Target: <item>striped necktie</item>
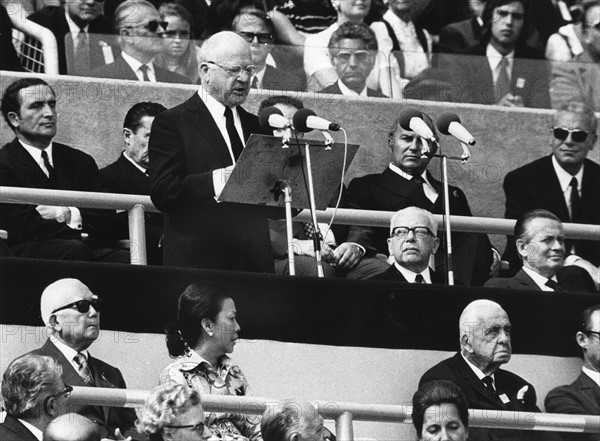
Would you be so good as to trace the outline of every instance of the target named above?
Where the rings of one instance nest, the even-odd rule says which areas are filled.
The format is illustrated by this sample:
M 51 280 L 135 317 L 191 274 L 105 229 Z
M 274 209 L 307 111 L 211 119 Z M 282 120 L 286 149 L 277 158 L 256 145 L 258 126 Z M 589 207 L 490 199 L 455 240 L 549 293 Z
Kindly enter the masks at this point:
M 91 386 L 96 386 L 86 357 L 83 353 L 77 353 L 74 359 L 78 366 L 78 373 L 83 380 L 86 385 Z

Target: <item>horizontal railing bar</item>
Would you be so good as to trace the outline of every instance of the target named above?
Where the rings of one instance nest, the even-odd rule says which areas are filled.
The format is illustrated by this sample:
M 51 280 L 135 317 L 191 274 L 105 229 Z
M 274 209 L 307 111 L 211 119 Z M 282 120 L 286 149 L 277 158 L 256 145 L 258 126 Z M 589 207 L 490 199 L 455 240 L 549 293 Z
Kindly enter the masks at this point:
M 137 205 L 142 205 L 145 211 L 154 212 L 160 212 L 152 203 L 149 196 L 139 195 L 128 195 L 108 193 L 39 189 L 0 186 L 0 203 L 14 203 L 76 206 L 86 208 L 98 208 L 128 210 Z M 459 216 L 450 216 L 452 230 L 458 232 L 469 232 L 508 235 L 513 233 L 515 220 L 506 219 Z M 335 215 L 335 223 L 346 225 L 359 225 L 381 227 L 388 227 L 394 212 L 370 210 L 344 209 L 338 209 Z M 565 237 L 572 239 L 583 239 L 600 241 L 600 225 L 563 223 Z M 335 210 L 330 208 L 317 211 L 317 219 L 321 222 L 329 222 Z M 310 221 L 309 211 L 304 210 L 295 217 L 294 221 Z M 442 215 L 435 215 L 441 229 L 442 221 Z
M 475 427 L 529 430 L 573 432 L 584 433 L 600 433 L 600 416 L 500 411 L 471 409 L 469 425 Z M 314 401 L 321 415 L 327 419 L 335 419 L 346 412 L 352 414 L 353 421 L 411 423 L 412 405 L 380 405 L 319 401 Z M 149 391 L 128 389 L 75 387 L 70 398 L 70 403 L 103 406 L 126 407 L 138 407 L 143 405 Z M 227 412 L 260 415 L 270 406 L 277 404 L 279 400 L 256 397 L 228 396 L 220 395 L 202 395 L 203 408 L 209 412 Z

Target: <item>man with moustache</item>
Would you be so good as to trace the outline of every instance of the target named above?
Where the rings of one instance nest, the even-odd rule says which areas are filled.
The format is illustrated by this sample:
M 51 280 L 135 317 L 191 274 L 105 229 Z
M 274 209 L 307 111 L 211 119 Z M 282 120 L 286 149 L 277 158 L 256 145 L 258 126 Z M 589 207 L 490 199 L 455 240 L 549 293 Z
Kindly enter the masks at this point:
M 233 32 L 226 31 L 215 34 L 204 43 L 199 54 L 201 87 L 189 100 L 158 115 L 154 121 L 149 145 L 150 157 L 151 196 L 155 206 L 165 213 L 164 265 L 260 272 L 273 272 L 273 263 L 267 218 L 270 209 L 243 204 L 216 202 L 243 150 L 245 141 L 254 133 L 270 134 L 260 127 L 257 117 L 246 112 L 242 107 L 250 88 L 250 80 L 256 69 L 248 42 Z
M 119 369 L 91 356 L 88 349 L 100 334 L 100 311 L 101 301 L 98 296 L 92 293 L 89 288 L 77 279 L 61 279 L 47 286 L 41 295 L 40 306 L 41 317 L 50 335 L 45 344 L 40 348 L 30 353 L 51 357 L 62 367 L 62 378 L 65 383 L 74 386 L 114 388 L 126 389 L 125 381 Z M 69 411 L 83 415 L 104 427 L 106 436 L 119 438 L 121 432 L 133 428 L 137 418 L 134 410 L 130 408 L 79 405 L 71 407 Z

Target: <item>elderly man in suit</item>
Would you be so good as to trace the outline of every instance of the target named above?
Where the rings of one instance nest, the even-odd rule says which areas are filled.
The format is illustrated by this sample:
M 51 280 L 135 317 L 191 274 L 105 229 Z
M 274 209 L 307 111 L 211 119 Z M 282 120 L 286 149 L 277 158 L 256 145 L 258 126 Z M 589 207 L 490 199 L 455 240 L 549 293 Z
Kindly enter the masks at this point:
M 128 0 L 118 6 L 115 12 L 114 23 L 119 35 L 118 40 L 121 47 L 121 53 L 116 57 L 114 62 L 101 67 L 92 72 L 91 76 L 102 78 L 152 82 L 182 83 L 189 84 L 190 80 L 180 75 L 156 66 L 153 62 L 154 57 L 163 50 L 163 41 L 158 35 L 159 28 L 166 29 L 167 23 L 162 21 L 158 12 L 152 4 L 145 0 Z
M 0 438 L 4 441 L 39 441 L 50 422 L 64 413 L 67 406 L 67 400 L 72 390 L 72 386 L 64 384 L 61 378 L 62 367 L 50 357 L 28 354 L 11 362 L 4 373 L 2 380 L 1 394 L 6 417 L 4 421 L 0 426 Z
M 580 330 L 576 334 L 576 340 L 583 353 L 583 364 L 581 373 L 572 384 L 558 387 L 550 391 L 546 397 L 545 402 L 546 411 L 552 413 L 593 415 L 600 416 L 600 304 L 596 304 L 583 311 L 581 315 Z M 564 441 L 591 441 L 599 439 L 597 434 L 583 434 L 565 433 L 561 435 Z
M 274 272 L 267 216 L 271 211 L 263 207 L 216 201 L 244 148 L 244 143 L 252 133 L 270 134 L 260 127 L 257 117 L 242 109 L 250 88 L 250 80 L 256 69 L 253 64 L 250 46 L 242 37 L 232 32 L 225 31 L 215 34 L 206 41 L 200 50 L 200 73 L 202 84 L 199 90 L 187 101 L 158 115 L 154 121 L 149 145 L 150 159 L 151 197 L 156 206 L 165 213 L 164 264 L 191 267 L 268 272 Z
M 100 334 L 100 308 L 101 302 L 98 296 L 92 293 L 89 288 L 77 279 L 61 279 L 47 286 L 41 295 L 40 306 L 41 317 L 50 335 L 47 341 L 42 347 L 31 352 L 31 354 L 47 356 L 53 358 L 62 368 L 62 377 L 66 384 L 77 386 L 126 389 L 125 382 L 120 370 L 90 355 L 88 349 Z M 85 416 L 103 426 L 106 432 L 104 436 L 119 436 L 121 432 L 133 428 L 136 418 L 135 410 L 128 408 L 77 405 L 72 407 L 71 411 Z
M 420 379 L 419 387 L 432 380 L 450 380 L 457 384 L 465 394 L 470 408 L 480 409 L 537 412 L 541 411 L 536 404 L 536 392 L 532 385 L 514 373 L 501 369 L 502 365 L 508 363 L 511 357 L 511 325 L 508 315 L 499 304 L 489 300 L 475 300 L 464 309 L 459 320 L 460 342 L 460 351 L 452 357 L 441 362 L 427 371 Z M 531 439 L 532 433 L 525 435 L 519 431 L 510 430 L 469 428 L 469 437 L 481 441 Z
M 15 139 L 0 150 L 0 186 L 101 192 L 106 190 L 93 157 L 80 151 L 52 141 L 56 134 L 57 120 L 56 97 L 53 89 L 44 81 L 38 78 L 23 78 L 8 85 L 3 94 L 1 109 L 4 118 L 15 134 Z M 0 227 L 8 231 L 7 243 L 17 257 L 47 258 L 68 260 L 101 261 L 129 263 L 129 252 L 113 249 L 110 242 L 113 238 L 114 212 L 61 206 L 5 204 L 0 211 Z M 89 239 L 82 241 L 82 232 L 89 233 Z

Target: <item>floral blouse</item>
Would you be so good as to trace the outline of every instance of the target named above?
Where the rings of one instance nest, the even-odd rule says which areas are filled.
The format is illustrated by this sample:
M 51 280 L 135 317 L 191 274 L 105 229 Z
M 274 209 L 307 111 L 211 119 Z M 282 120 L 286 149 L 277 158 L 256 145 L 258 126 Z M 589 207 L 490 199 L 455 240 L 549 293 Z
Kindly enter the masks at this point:
M 240 368 L 232 363 L 231 359 L 225 355 L 219 359 L 218 365 L 215 369 L 195 351 L 191 350 L 186 354 L 179 357 L 164 370 L 160 378 L 160 384 L 172 381 L 190 386 L 201 394 L 228 395 L 242 396 L 249 395 L 249 385 Z M 262 436 L 260 432 L 260 416 L 211 412 L 207 414 L 206 423 L 217 439 L 227 441 L 235 440 L 240 441 L 262 441 Z

